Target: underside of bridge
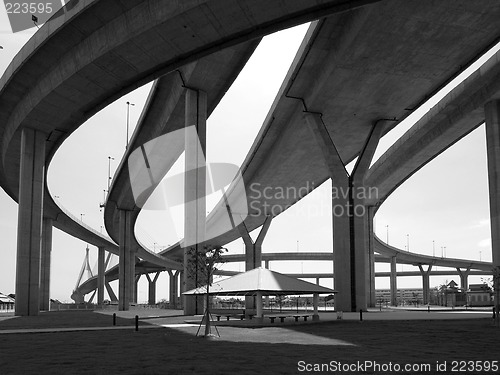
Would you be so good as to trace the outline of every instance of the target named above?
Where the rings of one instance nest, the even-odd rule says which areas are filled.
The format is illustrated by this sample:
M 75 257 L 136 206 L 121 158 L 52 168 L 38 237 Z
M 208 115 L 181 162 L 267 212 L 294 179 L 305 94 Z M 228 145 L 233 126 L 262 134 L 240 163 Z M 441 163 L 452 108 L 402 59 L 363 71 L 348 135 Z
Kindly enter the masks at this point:
M 496 42 L 500 36 L 500 4 L 495 1 L 444 0 L 439 2 L 401 1 L 345 1 L 339 0 L 271 2 L 260 0 L 241 2 L 215 0 L 178 2 L 145 0 L 127 3 L 116 0 L 79 2 L 65 14 L 45 24 L 18 54 L 0 80 L 0 185 L 19 204 L 16 288 L 16 315 L 34 315 L 48 307 L 52 229 L 53 225 L 99 248 L 99 274 L 94 281 L 82 284 L 74 294 L 78 300 L 97 287 L 98 303 L 102 302 L 111 278 L 105 277 L 105 250 L 120 255 L 118 306 L 125 311 L 136 298 L 137 274 L 169 270 L 172 298 L 177 296 L 177 279 L 181 277 L 180 291 L 198 286 L 198 276 L 189 273 L 190 249 L 200 252 L 209 241 L 211 246 L 222 246 L 240 237 L 244 238 L 246 271 L 263 265 L 263 241 L 273 218 L 304 197 L 278 197 L 248 202 L 248 215 L 239 223 L 233 205 L 242 200 L 241 191 L 230 185 L 213 211 L 206 217 L 206 120 L 241 71 L 264 35 L 305 22 L 312 23 L 240 172 L 245 184 L 263 188 L 285 186 L 308 192 L 328 179 L 344 194 L 332 198 L 334 284 L 337 310 L 357 312 L 375 304 L 375 253 L 378 246 L 391 263 L 391 289 L 397 289 L 395 263 L 405 257 L 380 244 L 373 234 L 373 217 L 377 209 L 404 180 L 486 119 L 493 259 L 492 272 L 500 271 L 500 80 L 495 80 L 499 64 L 498 58 L 461 86 L 446 103 L 390 148 L 372 167 L 372 159 L 380 139 Z M 156 80 L 139 124 L 115 176 L 105 205 L 104 220 L 110 239 L 78 223 L 51 198 L 46 183 L 46 171 L 58 147 L 78 126 L 114 100 L 151 80 Z M 162 160 L 158 173 L 165 175 L 182 152 L 186 154 L 184 240 L 155 255 L 136 240 L 133 227 L 141 210 L 127 164 L 133 150 L 140 149 L 144 157 L 144 175 L 152 180 L 146 190 L 151 193 L 164 176 L 153 176 L 146 143 L 183 128 L 186 133 L 184 141 L 169 145 L 169 158 Z M 428 296 L 429 280 L 436 259 L 414 256 L 424 283 L 424 296 Z M 182 302 L 185 314 L 202 313 L 202 305 L 187 295 Z M 467 266 L 449 262 L 466 278 L 469 271 L 486 265 Z M 150 301 L 159 274 L 150 278 Z M 255 242 L 248 234 L 261 226 L 261 233 Z M 345 165 L 357 158 L 353 173 L 348 173 Z M 249 297 L 246 307 L 253 308 L 256 302 Z M 442 115 L 452 107 L 460 113 Z M 187 129 L 195 126 L 194 139 Z M 145 262 L 160 268 L 148 269 Z

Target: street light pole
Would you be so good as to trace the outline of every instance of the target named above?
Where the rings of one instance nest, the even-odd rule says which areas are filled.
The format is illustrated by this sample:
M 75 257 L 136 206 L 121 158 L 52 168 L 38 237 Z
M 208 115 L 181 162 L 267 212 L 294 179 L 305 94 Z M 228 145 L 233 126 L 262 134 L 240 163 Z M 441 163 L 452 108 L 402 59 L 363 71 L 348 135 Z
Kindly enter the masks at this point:
M 389 245 L 389 225 L 386 225 L 386 244 Z
M 410 252 L 409 236 L 409 235 L 408 233 L 407 236 L 407 251 Z
M 83 216 L 86 214 L 82 213 L 80 214 L 81 218 L 81 222 L 83 223 Z
M 111 181 L 110 166 L 111 160 L 116 160 L 113 157 L 109 156 L 108 157 L 108 179 L 107 190 L 109 194 L 110 183 Z M 128 138 L 128 131 L 127 133 L 127 140 Z
M 433 257 L 435 257 L 435 242 L 433 239 L 432 243 L 433 241 Z
M 127 106 L 127 115 L 126 132 L 126 149 L 128 148 L 129 140 L 129 114 L 130 106 L 133 106 L 136 105 L 128 101 L 126 102 Z

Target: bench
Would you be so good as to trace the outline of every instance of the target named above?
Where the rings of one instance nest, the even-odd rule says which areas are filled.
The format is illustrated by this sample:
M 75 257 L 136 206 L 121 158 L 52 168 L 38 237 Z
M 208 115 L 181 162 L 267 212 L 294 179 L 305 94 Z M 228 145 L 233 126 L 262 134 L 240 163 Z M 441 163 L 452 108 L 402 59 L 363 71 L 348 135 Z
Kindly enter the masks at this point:
M 302 317 L 304 318 L 304 322 L 306 322 L 308 317 L 311 315 L 293 315 L 293 316 L 295 320 L 295 322 L 298 322 L 298 320 L 301 316 Z
M 240 320 L 244 320 L 246 316 L 245 314 L 240 314 L 239 317 L 240 315 Z M 254 316 L 254 314 L 248 314 L 249 319 L 252 320 Z
M 275 319 L 278 318 L 279 318 L 281 323 L 284 323 L 285 318 L 287 318 L 287 316 L 271 316 L 267 317 L 269 318 L 271 323 L 274 323 Z
M 239 309 L 213 309 L 212 311 L 211 309 L 211 314 L 215 316 L 217 319 L 217 321 L 220 321 L 222 317 L 225 317 L 227 321 L 229 321 L 231 316 L 232 317 L 236 317 L 240 315 L 243 310 Z

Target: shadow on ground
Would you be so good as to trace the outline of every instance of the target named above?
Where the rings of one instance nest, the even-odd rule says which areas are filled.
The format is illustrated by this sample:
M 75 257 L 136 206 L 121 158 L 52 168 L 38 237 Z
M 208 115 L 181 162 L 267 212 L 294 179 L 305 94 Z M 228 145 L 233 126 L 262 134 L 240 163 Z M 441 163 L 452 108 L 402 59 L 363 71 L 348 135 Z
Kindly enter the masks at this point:
M 133 330 L 45 333 L 24 335 L 14 334 L 1 335 L 0 344 L 0 364 L 1 374 L 107 374 L 288 374 L 299 373 L 299 364 L 354 364 L 367 361 L 373 363 L 426 364 L 433 365 L 426 374 L 444 374 L 436 369 L 435 364 L 447 361 L 447 373 L 451 373 L 451 361 L 498 361 L 500 356 L 496 349 L 500 334 L 500 329 L 493 326 L 491 318 L 470 320 L 430 321 L 370 321 L 364 322 L 344 321 L 282 327 L 248 328 L 222 327 L 220 339 L 208 340 L 195 336 L 196 327 Z M 89 312 L 77 314 L 63 312 L 69 316 L 53 315 L 59 319 L 77 319 L 80 323 L 89 320 L 95 325 L 95 315 L 109 317 Z M 355 345 L 331 345 L 335 341 L 350 343 Z M 311 341 L 306 346 L 302 341 L 304 337 Z M 358 371 L 358 373 L 374 373 L 374 371 Z

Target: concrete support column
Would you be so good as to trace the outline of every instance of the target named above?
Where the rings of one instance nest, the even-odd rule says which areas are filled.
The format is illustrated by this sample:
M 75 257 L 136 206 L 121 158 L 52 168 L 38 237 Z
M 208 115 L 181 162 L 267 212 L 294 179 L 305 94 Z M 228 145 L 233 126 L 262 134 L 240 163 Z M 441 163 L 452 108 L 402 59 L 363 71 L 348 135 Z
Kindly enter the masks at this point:
M 40 311 L 50 311 L 50 285 L 51 265 L 52 235 L 53 223 L 52 219 L 46 218 L 43 219 L 42 242 L 41 256 L 40 293 Z
M 320 279 L 318 276 L 316 279 L 316 285 L 320 285 Z
M 375 258 L 374 243 L 375 239 L 374 228 L 374 217 L 375 207 L 371 206 L 366 206 L 367 212 L 367 237 L 368 245 L 367 243 L 368 252 L 368 281 L 367 279 L 368 284 L 369 298 L 368 303 L 370 307 L 376 307 L 376 295 L 375 272 Z
M 468 290 L 468 277 L 470 273 L 470 267 L 469 267 L 465 270 L 463 270 L 459 267 L 456 268 L 460 277 L 461 284 L 460 285 L 463 290 L 466 291 Z
M 16 289 L 15 316 L 38 315 L 40 304 L 40 272 L 42 228 L 44 186 L 45 172 L 45 150 L 46 134 L 28 128 L 22 130 L 21 141 L 20 170 L 19 193 L 18 224 L 16 275 Z
M 105 287 L 107 291 L 111 301 L 116 302 L 118 301 L 118 299 L 111 286 L 109 283 L 110 282 L 105 281 Z
M 135 275 L 134 280 L 133 298 L 132 302 L 137 303 L 138 303 L 138 285 L 142 274 L 138 274 L 140 275 Z M 134 270 L 134 275 L 135 273 L 135 268 Z M 134 263 L 135 265 L 135 260 Z
M 98 262 L 97 285 L 97 304 L 102 307 L 104 300 L 105 278 L 105 248 L 103 247 L 99 247 L 98 250 Z
M 156 272 L 156 273 L 153 279 L 150 276 L 150 275 L 146 273 L 146 275 L 148 282 L 148 304 L 151 305 L 155 305 L 156 303 L 156 283 L 158 278 L 160 274 L 160 272 Z
M 352 269 L 354 257 L 351 253 L 351 242 L 350 219 L 348 215 L 349 201 L 345 194 L 332 195 L 333 248 L 334 262 L 334 289 L 339 292 L 335 298 L 335 307 L 337 311 L 351 311 L 356 309 L 356 291 L 354 270 Z M 348 174 L 331 138 L 329 133 L 318 114 L 305 113 L 305 119 L 323 155 L 324 161 L 330 172 L 330 176 L 332 180 L 332 187 L 346 193 L 349 189 L 349 183 Z
M 319 301 L 319 295 L 318 293 L 314 293 L 313 296 L 313 321 L 319 321 L 319 315 L 318 311 Z
M 134 292 L 133 292 L 135 281 L 135 273 L 131 271 L 135 268 L 135 257 L 131 245 L 131 218 L 130 211 L 120 210 L 119 215 L 120 220 L 119 227 L 119 297 L 119 311 L 125 311 L 129 310 L 131 300 L 133 299 Z M 134 266 L 132 267 L 133 262 Z
M 178 283 L 180 271 L 178 270 L 175 271 L 171 270 L 167 270 L 167 271 L 169 275 L 169 299 L 170 307 L 174 309 L 178 307 Z
M 495 309 L 498 313 L 500 310 L 500 214 L 500 100 L 495 100 L 485 104 L 485 117 L 487 145 L 488 177 L 489 185 L 490 213 L 492 247 L 492 260 L 494 271 Z
M 179 274 L 179 291 L 180 295 L 179 302 L 179 306 L 182 310 L 184 307 L 184 303 L 183 292 L 185 292 L 184 285 L 184 271 L 180 271 Z
M 201 251 L 205 240 L 206 230 L 206 131 L 207 105 L 207 97 L 206 92 L 186 89 L 185 124 L 185 200 L 184 271 L 184 279 L 185 289 L 189 290 L 204 284 L 204 280 L 199 280 L 197 269 L 190 269 L 190 264 L 196 264 L 196 259 L 188 259 L 192 256 L 189 252 L 190 248 L 195 248 L 195 254 Z M 196 296 L 184 296 L 184 312 L 186 315 L 203 314 L 203 298 Z
M 322 153 L 324 161 L 330 172 L 332 180 L 332 186 L 340 193 L 332 195 L 332 204 L 334 248 L 334 269 L 335 281 L 334 288 L 340 292 L 336 297 L 336 310 L 341 311 L 353 311 L 366 310 L 368 305 L 375 303 L 374 289 L 374 266 L 371 265 L 373 257 L 373 215 L 367 207 L 366 203 L 371 201 L 377 196 L 371 197 L 372 189 L 365 187 L 364 180 L 382 133 L 383 125 L 378 125 L 379 121 L 375 122 L 360 154 L 351 176 L 348 173 L 329 132 L 321 117 L 320 113 L 305 112 L 304 117 L 311 130 Z
M 264 240 L 272 221 L 272 217 L 267 216 L 264 221 L 256 241 L 254 242 L 249 233 L 244 223 L 241 224 L 238 228 L 245 244 L 245 272 L 262 266 L 262 244 Z M 245 308 L 251 310 L 256 309 L 256 297 L 252 296 L 247 296 L 245 299 Z
M 419 268 L 422 275 L 423 285 L 423 304 L 428 304 L 430 300 L 430 274 L 432 269 L 432 265 L 429 265 L 427 270 L 426 271 L 424 270 L 422 265 L 418 265 Z
M 350 177 L 349 181 L 349 185 L 352 208 L 351 219 L 354 223 L 353 228 L 355 233 L 350 233 L 354 243 L 354 254 L 355 264 L 353 268 L 355 270 L 356 300 L 356 310 L 366 310 L 368 306 L 374 307 L 376 303 L 375 288 L 374 231 L 373 225 L 374 207 L 370 207 L 367 203 L 378 199 L 378 194 L 377 190 L 365 185 L 365 177 L 374 155 L 384 128 L 384 124 L 380 124 L 376 120 L 367 138 Z
M 391 259 L 390 289 L 390 300 L 391 306 L 397 306 L 397 268 L 396 270 L 397 263 L 397 259 L 394 255 Z

